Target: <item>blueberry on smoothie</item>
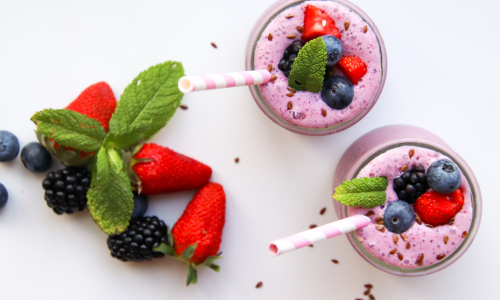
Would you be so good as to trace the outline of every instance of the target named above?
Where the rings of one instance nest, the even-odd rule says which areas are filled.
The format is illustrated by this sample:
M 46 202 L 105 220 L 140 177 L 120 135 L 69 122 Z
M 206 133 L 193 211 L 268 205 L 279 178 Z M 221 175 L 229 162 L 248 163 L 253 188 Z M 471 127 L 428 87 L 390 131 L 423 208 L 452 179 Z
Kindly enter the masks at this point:
M 40 144 L 36 142 L 32 142 L 23 147 L 21 154 L 21 160 L 26 168 L 28 170 L 35 173 L 43 172 L 49 169 L 51 165 L 52 161 L 52 157 L 50 153 Z
M 322 100 L 329 106 L 334 109 L 340 110 L 345 108 L 350 105 L 352 101 L 354 96 L 354 92 L 353 85 L 347 78 L 340 76 L 334 76 L 329 78 L 324 81 L 323 86 L 321 93 Z
M 334 65 L 339 61 L 342 56 L 343 50 L 342 42 L 336 37 L 332 35 L 326 35 L 321 37 L 324 42 L 326 47 L 327 55 L 327 61 L 326 68 L 328 68 Z
M 0 183 L 0 209 L 4 207 L 7 202 L 8 198 L 8 193 L 4 185 Z
M 438 193 L 447 194 L 451 193 L 455 191 L 459 188 L 461 181 L 461 174 L 457 165 L 449 160 L 443 159 L 435 162 L 431 164 L 426 173 L 427 177 L 427 181 L 430 187 L 431 188 Z
M 132 213 L 131 220 L 135 220 L 143 217 L 146 212 L 148 208 L 148 199 L 146 195 L 142 194 L 137 194 L 135 191 L 133 196 L 134 202 L 134 208 Z
M 384 226 L 390 231 L 394 233 L 399 234 L 404 232 L 408 230 L 413 224 L 415 220 L 415 214 L 414 209 L 412 205 L 406 202 L 401 200 L 397 200 L 389 203 L 384 213 L 383 219 L 384 221 Z
M 0 130 L 0 162 L 6 162 L 11 161 L 18 155 L 20 148 L 19 142 L 16 136 L 10 132 L 2 130 L 1 132 Z

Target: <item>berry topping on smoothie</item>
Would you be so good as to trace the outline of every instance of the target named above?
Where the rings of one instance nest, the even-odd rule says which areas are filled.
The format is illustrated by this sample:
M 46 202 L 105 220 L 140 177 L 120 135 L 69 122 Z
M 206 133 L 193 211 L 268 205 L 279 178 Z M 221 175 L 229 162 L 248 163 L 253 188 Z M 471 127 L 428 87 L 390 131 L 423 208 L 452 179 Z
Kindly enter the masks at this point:
M 353 84 L 357 85 L 359 81 L 367 72 L 367 67 L 365 63 L 361 59 L 357 57 L 347 57 L 343 56 L 340 60 L 337 65 L 350 80 Z
M 458 189 L 460 185 L 461 179 L 461 175 L 459 170 L 456 164 L 448 160 L 443 159 L 435 162 L 431 165 L 427 171 L 427 178 L 429 186 L 435 191 L 440 193 L 447 194 L 452 193 Z
M 335 76 L 329 78 L 325 80 L 323 84 L 323 88 L 321 92 L 321 96 L 324 102 L 331 108 L 340 110 L 345 108 L 349 106 L 353 100 L 354 94 L 353 86 L 351 82 L 344 77 L 340 76 Z
M 339 40 L 341 37 L 340 32 L 336 26 L 332 18 L 323 10 L 311 5 L 307 5 L 305 10 L 304 25 L 304 31 L 301 37 L 306 41 L 308 41 L 324 35 L 331 35 L 336 36 Z
M 300 50 L 304 45 L 305 44 L 301 41 L 299 40 L 295 40 L 290 46 L 289 45 L 283 54 L 283 56 L 280 61 L 278 65 L 278 68 L 283 72 L 286 77 L 289 77 L 291 72 L 292 66 L 294 62 L 297 57 Z
M 429 224 L 435 227 L 437 226 L 449 224 L 450 220 L 456 216 L 462 208 L 464 204 L 464 197 L 459 188 L 458 190 L 450 194 L 442 194 L 432 191 L 421 196 L 414 205 L 415 211 L 426 224 Z
M 414 204 L 417 199 L 424 193 L 428 190 L 428 185 L 424 167 L 419 166 L 412 169 L 414 170 L 406 170 L 400 177 L 396 177 L 393 182 L 394 190 L 397 194 L 399 200 L 404 200 L 410 204 Z
M 384 226 L 390 231 L 394 233 L 400 234 L 408 230 L 413 224 L 415 220 L 415 214 L 413 206 L 408 203 L 404 201 L 399 200 L 397 201 L 393 201 L 388 204 L 383 217 Z
M 327 57 L 326 46 L 322 39 L 323 38 L 316 38 L 303 46 L 300 50 L 297 57 L 293 63 L 289 79 L 288 85 L 296 90 L 303 91 L 309 91 L 315 93 L 321 92 L 326 68 Z

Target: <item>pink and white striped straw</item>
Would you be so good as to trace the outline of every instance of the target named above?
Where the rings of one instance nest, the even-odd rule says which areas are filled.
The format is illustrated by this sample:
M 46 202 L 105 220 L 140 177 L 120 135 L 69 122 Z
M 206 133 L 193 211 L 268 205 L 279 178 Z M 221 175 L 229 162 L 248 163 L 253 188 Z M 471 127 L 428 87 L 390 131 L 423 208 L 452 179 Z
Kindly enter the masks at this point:
M 248 71 L 227 73 L 190 76 L 181 77 L 178 82 L 178 88 L 183 93 L 188 93 L 194 91 L 206 90 L 222 88 L 226 88 L 240 86 L 264 84 L 269 82 L 271 78 L 271 74 L 266 70 L 258 70 L 256 71 Z
M 371 223 L 371 219 L 363 215 L 357 215 L 340 220 L 305 231 L 293 235 L 273 242 L 269 246 L 269 253 L 273 256 L 277 256 L 315 243 L 327 239 L 365 227 Z

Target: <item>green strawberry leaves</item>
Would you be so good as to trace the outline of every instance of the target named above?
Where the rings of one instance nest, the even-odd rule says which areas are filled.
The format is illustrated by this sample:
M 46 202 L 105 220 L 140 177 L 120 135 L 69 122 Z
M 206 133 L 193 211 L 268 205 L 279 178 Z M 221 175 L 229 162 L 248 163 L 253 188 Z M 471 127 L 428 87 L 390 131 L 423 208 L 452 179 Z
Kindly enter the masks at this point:
M 178 89 L 177 85 L 178 81 L 184 74 L 183 66 L 180 62 L 168 61 L 164 63 L 156 65 L 141 73 L 127 86 L 110 121 L 110 131 L 113 137 L 110 142 L 114 142 L 118 148 L 128 148 L 142 141 L 148 140 L 162 128 L 163 128 L 179 106 L 183 95 Z
M 303 91 L 307 90 L 316 93 L 320 92 L 322 89 L 326 68 L 327 56 L 326 46 L 321 37 L 319 37 L 306 43 L 300 50 L 297 57 L 293 63 L 288 82 L 289 86 L 297 90 Z
M 90 189 L 87 193 L 87 204 L 95 223 L 107 234 L 112 235 L 122 233 L 128 226 L 134 205 L 133 196 L 130 180 L 127 174 L 126 169 L 118 152 L 114 148 L 109 149 L 103 148 L 98 152 L 92 171 L 92 177 Z
M 106 134 L 100 122 L 76 112 L 64 109 L 54 110 L 50 108 L 34 114 L 31 119 L 37 125 L 37 131 L 49 138 L 54 140 L 60 144 L 88 152 L 98 152 L 106 136 Z
M 388 185 L 387 177 L 378 177 L 370 178 L 366 177 L 364 178 L 355 178 L 350 181 L 344 181 L 341 185 L 336 188 L 333 197 L 338 201 L 347 206 L 352 206 L 369 208 L 384 204 L 387 200 L 385 191 Z
M 169 61 L 156 65 L 140 73 L 126 88 L 110 121 L 110 130 L 107 135 L 100 122 L 76 112 L 65 109 L 57 110 L 47 109 L 33 115 L 31 119 L 37 126 L 37 135 L 40 142 L 53 154 L 59 154 L 53 144 L 58 143 L 62 152 L 71 156 L 63 162 L 74 160 L 80 156 L 81 151 L 97 153 L 97 156 L 88 155 L 79 160 L 80 165 L 87 163 L 92 159 L 92 176 L 90 189 L 87 193 L 88 205 L 91 214 L 96 224 L 107 234 L 119 234 L 127 228 L 133 208 L 133 202 L 132 183 L 127 172 L 128 164 L 131 159 L 124 156 L 123 148 L 131 148 L 149 139 L 163 127 L 164 127 L 180 105 L 183 94 L 177 89 L 177 83 L 180 77 L 184 76 L 184 69 L 180 62 Z M 70 151 L 64 147 L 76 148 Z

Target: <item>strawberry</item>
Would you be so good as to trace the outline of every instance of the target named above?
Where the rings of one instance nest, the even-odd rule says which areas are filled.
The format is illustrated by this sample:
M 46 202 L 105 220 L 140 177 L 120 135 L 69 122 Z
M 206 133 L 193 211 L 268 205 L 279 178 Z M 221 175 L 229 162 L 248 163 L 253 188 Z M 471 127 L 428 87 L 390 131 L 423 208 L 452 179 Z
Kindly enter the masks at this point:
M 113 113 L 114 113 L 117 103 L 114 95 L 108 84 L 104 82 L 99 82 L 88 87 L 72 102 L 65 108 L 82 114 L 99 121 L 107 133 L 109 129 L 109 122 Z
M 198 188 L 206 184 L 210 178 L 213 170 L 208 166 L 165 147 L 152 143 L 149 144 L 144 144 L 135 154 L 132 159 L 131 166 L 133 171 L 137 177 L 134 181 L 140 193 L 148 195 L 162 193 L 168 193 L 193 189 Z
M 304 25 L 304 30 L 302 36 L 302 40 L 308 41 L 324 35 L 332 35 L 340 39 L 341 37 L 340 32 L 336 26 L 332 18 L 324 11 L 312 5 L 308 5 L 305 10 Z
M 347 57 L 343 56 L 339 61 L 337 65 L 350 80 L 353 84 L 357 85 L 359 81 L 367 72 L 367 67 L 365 63 L 359 58 L 355 57 Z
M 424 222 L 433 226 L 445 225 L 461 210 L 464 204 L 464 198 L 460 188 L 451 194 L 442 194 L 432 191 L 424 194 L 418 198 L 414 206 L 415 213 L 417 213 Z

